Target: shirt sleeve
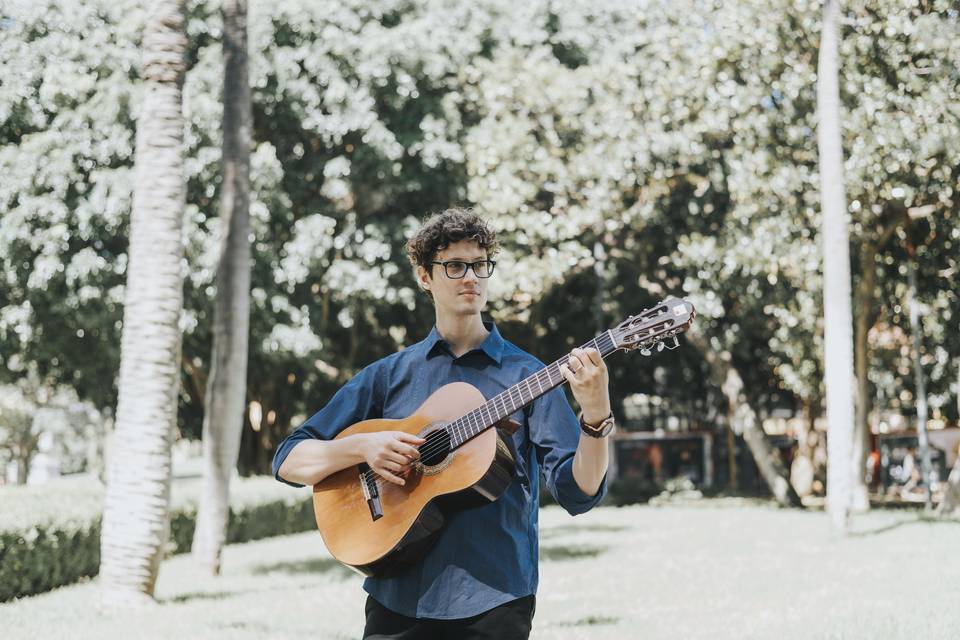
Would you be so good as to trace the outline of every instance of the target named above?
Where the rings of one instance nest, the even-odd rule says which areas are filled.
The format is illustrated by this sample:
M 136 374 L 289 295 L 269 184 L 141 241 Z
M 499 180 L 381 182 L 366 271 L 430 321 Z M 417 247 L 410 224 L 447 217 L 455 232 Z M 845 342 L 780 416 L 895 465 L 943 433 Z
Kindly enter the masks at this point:
M 309 439 L 331 440 L 344 429 L 359 421 L 379 417 L 382 413 L 385 384 L 382 378 L 385 370 L 378 362 L 370 365 L 362 370 L 336 393 L 326 406 L 312 416 L 282 441 L 277 450 L 272 463 L 272 470 L 276 479 L 291 486 L 300 487 L 304 485 L 288 481 L 279 476 L 279 469 L 292 449 L 301 441 Z
M 550 493 L 565 510 L 572 515 L 585 513 L 602 501 L 607 491 L 607 474 L 602 480 L 596 495 L 590 496 L 580 488 L 573 476 L 573 459 L 579 440 L 580 429 L 578 420 L 567 400 L 562 388 L 555 388 L 534 402 L 528 416 L 530 437 Z

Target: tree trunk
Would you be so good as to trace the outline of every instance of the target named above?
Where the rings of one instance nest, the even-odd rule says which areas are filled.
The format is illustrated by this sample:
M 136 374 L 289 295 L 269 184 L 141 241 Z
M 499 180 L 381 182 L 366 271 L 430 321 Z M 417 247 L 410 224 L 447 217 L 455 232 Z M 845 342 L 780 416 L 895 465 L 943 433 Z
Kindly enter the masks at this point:
M 729 472 L 728 485 L 728 490 L 735 492 L 739 489 L 735 433 L 732 421 L 733 416 L 732 412 L 728 412 L 727 429 L 727 447 Z
M 159 0 L 151 5 L 143 39 L 144 98 L 137 124 L 136 167 L 121 351 L 116 429 L 109 453 L 106 494 L 102 525 L 100 578 L 104 603 L 111 606 L 150 602 L 169 530 L 169 500 L 171 469 L 170 445 L 176 422 L 181 343 L 179 324 L 182 308 L 182 222 L 185 199 L 182 99 L 181 92 L 186 65 L 186 22 L 183 0 Z
M 921 462 L 922 475 L 926 510 L 932 510 L 931 482 L 932 478 L 932 469 L 928 435 L 927 430 L 927 403 L 925 377 L 921 361 L 922 333 L 922 326 L 920 322 L 918 304 L 916 299 L 917 291 L 916 272 L 912 247 L 910 247 L 908 263 L 908 301 L 910 312 L 910 322 L 913 335 L 915 376 L 917 390 L 916 395 L 917 429 Z
M 870 447 L 870 433 L 868 420 L 871 407 L 868 373 L 869 369 L 869 347 L 868 334 L 875 320 L 873 312 L 873 302 L 876 283 L 876 269 L 875 265 L 876 247 L 871 244 L 865 244 L 861 252 L 861 280 L 858 287 L 858 299 L 856 323 L 854 337 L 855 367 L 857 383 L 856 408 L 853 441 L 853 461 L 851 507 L 853 511 L 864 512 L 869 510 L 869 494 L 864 478 Z
M 876 282 L 876 257 L 890 240 L 898 228 L 908 220 L 906 208 L 899 205 L 891 205 L 887 207 L 893 217 L 888 219 L 874 242 L 865 242 L 861 246 L 861 277 L 857 292 L 858 299 L 855 332 L 855 365 L 857 384 L 856 416 L 854 425 L 853 454 L 852 508 L 856 511 L 865 511 L 869 509 L 868 488 L 864 481 L 866 466 L 871 444 L 868 418 L 872 406 L 868 376 L 870 359 L 869 332 L 875 323 L 877 316 L 874 306 Z
M 746 400 L 742 392 L 744 384 L 737 370 L 732 366 L 728 365 L 722 389 L 729 403 L 733 426 L 743 437 L 748 446 L 762 476 L 780 506 L 801 506 L 801 500 L 789 482 L 789 474 L 781 459 L 779 452 L 771 445 L 764 432 L 755 411 Z
M 852 443 L 854 416 L 854 381 L 848 217 L 844 189 L 838 80 L 838 5 L 836 0 L 827 0 L 825 5 L 817 77 L 817 93 L 819 168 L 821 184 L 824 266 L 825 381 L 828 428 L 828 508 L 834 528 L 841 533 L 846 533 L 851 502 L 852 466 Z
M 211 372 L 206 389 L 203 429 L 203 487 L 192 551 L 205 570 L 216 576 L 220 570 L 222 548 L 226 540 L 229 511 L 229 483 L 237 462 L 243 428 L 248 352 L 250 270 L 249 176 L 251 129 L 251 100 L 247 69 L 246 0 L 226 0 L 224 4 L 224 54 L 223 173 L 220 214 L 222 232 L 217 280 L 217 295 L 214 314 Z
M 813 416 L 814 411 L 812 398 L 804 398 L 804 420 L 801 421 L 796 434 L 797 440 L 797 450 L 790 471 L 790 484 L 801 498 L 814 494 L 814 484 L 816 473 L 813 444 L 816 437 L 814 430 L 815 421 Z
M 946 491 L 938 510 L 938 514 L 944 516 L 952 515 L 956 511 L 960 511 L 960 455 L 958 455 L 948 479 Z
M 956 511 L 960 511 L 960 450 L 958 450 L 956 460 L 949 476 L 946 491 L 942 502 L 938 510 L 938 514 L 943 515 L 951 515 Z M 958 362 L 958 391 L 960 391 L 960 362 Z M 960 413 L 960 393 L 957 394 L 957 405 L 958 413 Z
M 782 506 L 801 506 L 801 500 L 790 484 L 788 472 L 783 464 L 778 451 L 773 448 L 762 429 L 759 419 L 743 393 L 744 382 L 730 361 L 728 352 L 718 353 L 711 347 L 703 336 L 695 332 L 689 332 L 686 336 L 689 341 L 700 349 L 710 367 L 712 380 L 720 386 L 728 402 L 730 421 L 730 427 L 743 436 L 763 478 L 777 502 Z

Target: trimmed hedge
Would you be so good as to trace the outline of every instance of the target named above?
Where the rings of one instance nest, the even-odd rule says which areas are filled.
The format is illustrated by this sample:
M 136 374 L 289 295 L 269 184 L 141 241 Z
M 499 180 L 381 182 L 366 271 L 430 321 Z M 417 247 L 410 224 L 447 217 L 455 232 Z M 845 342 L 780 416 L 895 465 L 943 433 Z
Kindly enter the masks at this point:
M 36 594 L 97 574 L 100 562 L 100 542 L 103 487 L 94 479 L 88 477 L 80 480 L 63 480 L 39 487 L 0 488 L 0 602 L 23 596 Z M 227 539 L 230 544 L 309 530 L 316 526 L 308 489 L 296 490 L 269 477 L 234 478 L 231 483 L 231 500 Z M 189 551 L 195 527 L 201 480 L 175 481 L 172 490 L 170 539 L 166 553 L 173 554 Z

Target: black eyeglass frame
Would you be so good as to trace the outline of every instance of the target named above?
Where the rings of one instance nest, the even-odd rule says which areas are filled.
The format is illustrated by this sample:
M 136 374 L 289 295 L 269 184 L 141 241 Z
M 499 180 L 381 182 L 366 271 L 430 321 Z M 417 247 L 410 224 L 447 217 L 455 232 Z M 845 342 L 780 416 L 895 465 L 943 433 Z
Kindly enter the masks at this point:
M 439 265 L 443 266 L 444 272 L 447 277 L 451 279 L 463 279 L 466 275 L 469 269 L 472 269 L 477 278 L 485 279 L 493 276 L 496 261 L 488 259 L 471 262 L 467 262 L 463 260 L 432 261 L 428 264 L 435 265 Z M 451 276 L 447 265 L 456 263 L 465 265 L 463 272 L 460 276 Z M 477 265 L 488 264 L 490 269 L 487 275 L 480 275 L 477 271 Z

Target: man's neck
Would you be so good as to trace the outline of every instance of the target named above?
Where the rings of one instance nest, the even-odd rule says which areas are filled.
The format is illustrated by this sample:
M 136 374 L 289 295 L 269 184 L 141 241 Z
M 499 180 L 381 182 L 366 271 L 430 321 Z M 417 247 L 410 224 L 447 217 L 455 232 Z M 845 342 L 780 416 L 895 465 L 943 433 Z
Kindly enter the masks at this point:
M 456 358 L 478 347 L 490 333 L 484 326 L 480 314 L 474 316 L 458 317 L 442 317 L 438 315 L 436 319 L 437 330 L 440 335 L 449 345 Z

